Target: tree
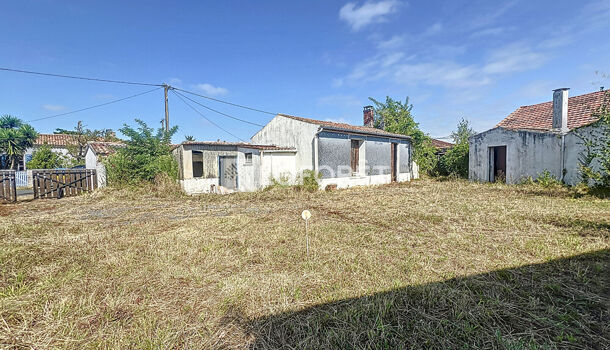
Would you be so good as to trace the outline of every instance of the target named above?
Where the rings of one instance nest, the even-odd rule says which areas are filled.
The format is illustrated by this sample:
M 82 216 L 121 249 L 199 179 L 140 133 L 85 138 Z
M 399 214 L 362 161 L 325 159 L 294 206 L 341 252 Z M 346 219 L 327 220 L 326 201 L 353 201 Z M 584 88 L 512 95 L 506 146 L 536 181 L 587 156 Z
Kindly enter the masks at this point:
M 75 160 L 72 165 L 80 165 L 84 164 L 85 158 L 85 154 L 87 147 L 87 143 L 91 141 L 97 141 L 101 140 L 106 141 L 119 141 L 115 133 L 112 129 L 107 129 L 93 130 L 85 128 L 84 124 L 79 120 L 73 131 L 60 128 L 55 129 L 54 134 L 66 134 L 75 136 L 75 140 L 74 144 L 68 145 L 67 148 L 68 152 Z
M 440 175 L 445 175 L 456 176 L 464 178 L 468 178 L 469 162 L 469 138 L 477 133 L 470 127 L 469 121 L 464 118 L 462 118 L 458 124 L 456 130 L 450 133 L 455 145 L 450 149 L 439 159 L 437 171 Z
M 138 127 L 134 128 L 126 124 L 119 131 L 127 137 L 125 142 L 126 146 L 117 150 L 117 152 L 109 157 L 105 162 L 107 171 L 108 183 L 112 185 L 121 185 L 132 184 L 142 181 L 151 181 L 159 174 L 164 173 L 175 179 L 178 173 L 178 167 L 176 162 L 171 153 L 171 138 L 178 129 L 176 125 L 168 131 L 163 128 L 159 128 L 156 132 L 141 120 L 135 119 Z
M 38 135 L 34 128 L 28 124 L 23 123 L 20 119 L 9 115 L 0 116 L 0 153 L 4 153 L 8 157 L 9 163 L 9 169 L 16 169 L 17 167 L 18 161 L 22 156 L 27 148 L 32 147 Z
M 31 160 L 27 164 L 27 169 L 53 169 L 62 167 L 64 164 L 64 159 L 57 153 L 52 151 L 50 146 L 44 144 L 37 150 L 34 153 Z
M 195 137 L 191 135 L 185 135 L 185 141 L 195 141 Z
M 593 130 L 588 134 L 582 134 L 578 131 L 575 133 L 582 141 L 584 148 L 580 155 L 579 161 L 581 178 L 581 182 L 588 186 L 600 187 L 606 189 L 610 189 L 610 111 L 606 104 L 601 111 L 599 120 L 593 124 Z M 598 167 L 593 166 L 597 162 Z
M 429 172 L 434 168 L 436 161 L 435 150 L 430 141 L 429 136 L 419 129 L 419 125 L 414 119 L 411 112 L 413 107 L 409 102 L 408 96 L 404 102 L 394 100 L 387 95 L 385 103 L 380 102 L 370 97 L 369 98 L 375 105 L 375 110 L 374 127 L 390 132 L 400 134 L 407 135 L 412 138 L 414 151 L 414 158 L 419 167 L 421 172 Z

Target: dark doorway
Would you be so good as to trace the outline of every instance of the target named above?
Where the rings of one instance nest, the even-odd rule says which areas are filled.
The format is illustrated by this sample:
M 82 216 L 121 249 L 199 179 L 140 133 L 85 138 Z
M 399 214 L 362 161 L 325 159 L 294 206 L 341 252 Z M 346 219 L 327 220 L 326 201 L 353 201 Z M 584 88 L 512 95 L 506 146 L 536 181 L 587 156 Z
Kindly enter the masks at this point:
M 219 156 L 219 185 L 229 189 L 237 189 L 237 165 L 236 156 Z
M 490 178 L 490 182 L 506 182 L 506 146 L 499 146 L 495 147 L 490 147 L 490 171 L 491 169 Z
M 397 179 L 397 155 L 398 157 L 397 150 L 397 144 L 395 143 L 391 143 L 391 181 L 396 183 Z
M 359 155 L 360 141 L 358 140 L 351 140 L 351 169 L 353 174 L 355 174 L 359 172 Z

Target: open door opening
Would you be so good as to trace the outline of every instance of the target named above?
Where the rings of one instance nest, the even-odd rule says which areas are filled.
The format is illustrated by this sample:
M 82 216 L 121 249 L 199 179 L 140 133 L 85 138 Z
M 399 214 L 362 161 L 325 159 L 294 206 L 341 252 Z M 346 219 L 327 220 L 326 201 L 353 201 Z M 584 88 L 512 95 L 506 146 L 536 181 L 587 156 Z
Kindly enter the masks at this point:
M 499 182 L 506 183 L 506 146 L 498 146 L 494 147 L 490 147 L 490 182 Z
M 397 150 L 397 144 L 395 143 L 391 143 L 391 181 L 396 183 L 397 179 L 397 169 L 398 171 L 397 162 L 397 155 L 398 157 Z

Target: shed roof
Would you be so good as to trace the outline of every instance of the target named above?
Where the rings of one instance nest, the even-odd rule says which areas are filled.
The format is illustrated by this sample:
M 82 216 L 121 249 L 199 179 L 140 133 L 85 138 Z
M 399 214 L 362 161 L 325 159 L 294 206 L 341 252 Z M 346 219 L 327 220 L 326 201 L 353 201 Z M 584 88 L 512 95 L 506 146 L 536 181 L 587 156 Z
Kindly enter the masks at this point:
M 433 147 L 434 147 L 438 149 L 447 149 L 453 147 L 454 145 L 455 144 L 444 141 L 436 139 L 430 139 Z
M 519 130 L 537 130 L 552 131 L 553 109 L 553 101 L 538 104 L 520 107 L 496 125 L 506 129 Z M 598 120 L 603 105 L 608 103 L 608 91 L 599 91 L 591 93 L 568 98 L 568 129 L 572 129 L 588 125 Z
M 306 123 L 315 124 L 325 128 L 343 131 L 356 133 L 399 138 L 406 139 L 411 139 L 411 137 L 406 135 L 391 133 L 380 129 L 363 126 L 355 126 L 350 124 L 325 121 L 318 120 L 306 118 L 283 114 L 277 114 L 280 116 L 304 122 Z
M 95 141 L 91 141 L 93 142 L 88 142 L 88 146 L 93 150 L 95 154 L 100 155 L 109 155 L 115 153 L 118 148 L 125 147 L 125 144 L 120 142 L 111 142 Z

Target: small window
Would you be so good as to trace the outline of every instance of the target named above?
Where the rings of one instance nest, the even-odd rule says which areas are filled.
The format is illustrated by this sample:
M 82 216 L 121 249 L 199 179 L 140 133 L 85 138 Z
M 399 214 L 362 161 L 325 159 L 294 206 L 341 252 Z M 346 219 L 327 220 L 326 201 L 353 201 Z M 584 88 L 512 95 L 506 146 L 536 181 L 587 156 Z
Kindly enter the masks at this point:
M 194 178 L 198 178 L 203 177 L 203 152 L 199 151 L 192 151 L 192 164 L 193 176 Z
M 245 164 L 252 164 L 252 153 L 245 153 Z

